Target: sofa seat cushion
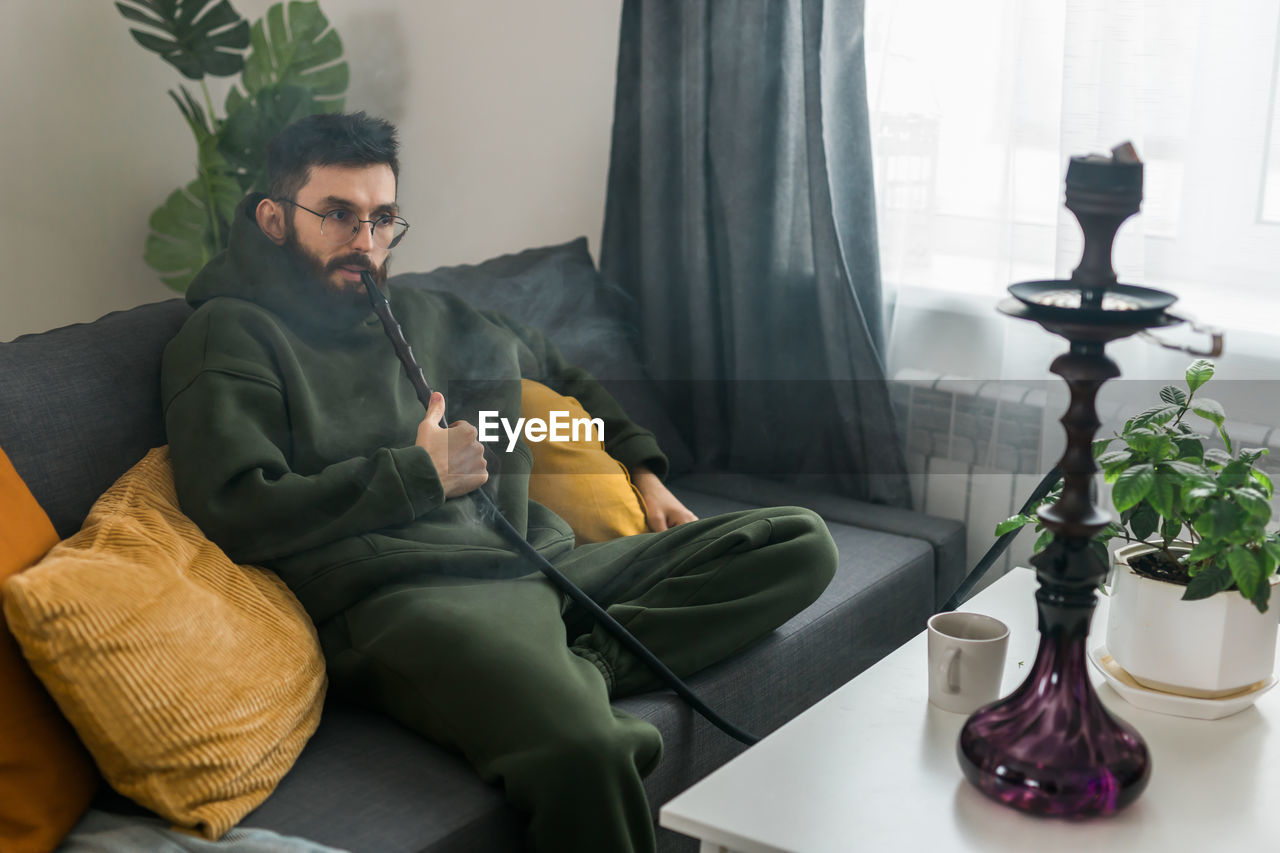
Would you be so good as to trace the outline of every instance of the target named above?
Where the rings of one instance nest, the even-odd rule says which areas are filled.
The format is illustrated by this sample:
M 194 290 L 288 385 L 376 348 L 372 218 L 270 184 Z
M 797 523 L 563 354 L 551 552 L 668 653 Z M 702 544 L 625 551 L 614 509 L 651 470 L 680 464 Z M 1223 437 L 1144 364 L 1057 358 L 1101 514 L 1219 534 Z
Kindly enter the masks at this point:
M 272 796 L 242 822 L 244 826 L 267 828 L 283 834 L 297 835 L 357 853 L 418 853 L 422 851 L 494 851 L 522 849 L 523 828 L 498 788 L 485 784 L 462 758 L 437 746 L 381 714 L 330 699 L 314 737 Z
M 361 853 L 442 853 L 520 849 L 521 823 L 496 789 L 484 784 L 462 760 L 381 716 L 330 702 L 316 735 L 273 795 L 244 822 Z M 932 610 L 934 563 L 932 546 L 922 540 L 829 521 L 841 558 L 834 581 L 817 601 L 755 646 L 690 678 L 692 687 L 731 721 L 760 736 L 768 733 L 920 631 Z M 666 759 L 645 782 L 653 810 L 743 749 L 665 690 L 617 700 L 616 705 L 653 722 L 664 736 Z M 681 488 L 677 480 L 673 491 L 700 517 L 747 508 L 753 504 Z

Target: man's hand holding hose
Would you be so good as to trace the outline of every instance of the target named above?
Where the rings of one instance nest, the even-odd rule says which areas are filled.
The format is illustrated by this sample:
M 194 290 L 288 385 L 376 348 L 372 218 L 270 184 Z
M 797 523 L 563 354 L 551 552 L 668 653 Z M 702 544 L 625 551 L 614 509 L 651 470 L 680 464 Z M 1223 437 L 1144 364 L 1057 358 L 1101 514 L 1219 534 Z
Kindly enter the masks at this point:
M 415 444 L 425 450 L 431 458 L 447 499 L 468 494 L 483 485 L 488 480 L 487 463 L 484 456 L 484 447 L 478 440 L 478 429 L 468 421 L 458 420 L 445 427 L 442 423 L 446 408 L 445 400 L 441 392 L 433 392 L 424 418 L 418 426 Z

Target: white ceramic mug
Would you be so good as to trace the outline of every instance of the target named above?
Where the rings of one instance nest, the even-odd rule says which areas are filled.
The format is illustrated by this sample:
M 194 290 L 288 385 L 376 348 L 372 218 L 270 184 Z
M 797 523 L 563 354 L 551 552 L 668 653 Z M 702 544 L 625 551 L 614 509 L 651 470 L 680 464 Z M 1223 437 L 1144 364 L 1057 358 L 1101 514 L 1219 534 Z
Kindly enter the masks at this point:
M 1004 670 L 1009 634 L 1009 628 L 1000 620 L 981 614 L 955 611 L 935 614 L 927 622 L 929 702 L 947 711 L 968 714 L 998 698 Z

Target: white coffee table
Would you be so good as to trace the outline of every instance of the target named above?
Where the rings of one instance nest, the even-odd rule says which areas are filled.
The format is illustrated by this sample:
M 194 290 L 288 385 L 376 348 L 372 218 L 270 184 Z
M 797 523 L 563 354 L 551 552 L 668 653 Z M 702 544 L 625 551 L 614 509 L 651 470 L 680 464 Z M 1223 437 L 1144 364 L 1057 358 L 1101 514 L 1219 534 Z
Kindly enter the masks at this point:
M 1104 851 L 1259 851 L 1280 849 L 1280 687 L 1262 696 L 1255 706 L 1230 717 L 1210 722 L 1163 715 L 1131 707 L 1090 668 L 1102 703 L 1144 735 L 1153 757 L 1153 773 L 1147 789 L 1131 807 L 1111 817 L 1074 821 L 1029 816 L 988 800 L 964 779 L 955 755 L 956 739 L 966 716 L 941 711 L 927 703 L 925 636 L 924 632 L 720 769 L 661 807 L 660 825 L 701 840 L 703 853 L 846 853 L 850 851 L 980 851 L 1100 853 Z M 1012 629 L 1002 693 L 1020 684 L 1033 660 L 1037 644 L 1034 573 L 1016 568 L 961 608 L 997 616 Z M 1105 635 L 1106 601 L 1103 596 L 1095 615 L 1091 647 Z

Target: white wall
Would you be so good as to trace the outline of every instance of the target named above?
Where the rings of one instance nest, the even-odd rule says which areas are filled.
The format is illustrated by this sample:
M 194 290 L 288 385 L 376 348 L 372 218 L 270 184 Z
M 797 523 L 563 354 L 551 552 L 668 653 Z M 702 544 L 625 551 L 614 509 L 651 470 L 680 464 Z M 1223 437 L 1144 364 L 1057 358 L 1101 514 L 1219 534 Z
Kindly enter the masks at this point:
M 400 203 L 413 231 L 392 260 L 395 271 L 424 270 L 587 235 L 596 253 L 602 228 L 621 0 L 420 0 L 322 0 L 322 8 L 342 37 L 352 76 L 346 104 L 397 122 L 402 142 Z M 172 296 L 141 258 L 149 214 L 172 190 L 194 178 L 194 144 L 186 124 L 165 92 L 185 81 L 176 70 L 132 41 L 128 22 L 106 0 L 0 0 L 4 26 L 0 38 L 0 111 L 5 129 L 0 138 L 0 244 L 5 270 L 0 286 L 0 341 Z M 269 0 L 232 0 L 237 11 L 252 22 L 266 11 Z M 227 83 L 213 79 L 210 86 L 219 109 Z

